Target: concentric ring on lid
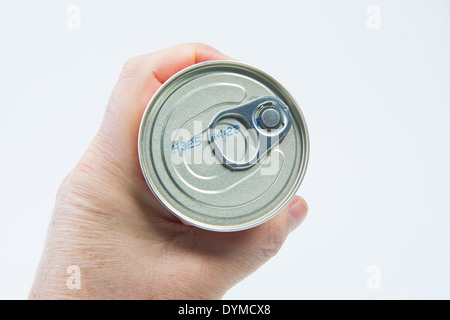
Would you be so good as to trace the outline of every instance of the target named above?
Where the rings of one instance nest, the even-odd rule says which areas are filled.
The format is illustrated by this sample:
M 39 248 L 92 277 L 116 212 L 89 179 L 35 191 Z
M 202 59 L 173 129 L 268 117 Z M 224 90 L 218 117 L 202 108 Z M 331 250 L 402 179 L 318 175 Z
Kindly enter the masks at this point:
M 150 100 L 142 119 L 139 134 L 139 158 L 143 174 L 151 190 L 164 206 L 181 219 L 200 228 L 216 231 L 236 231 L 250 228 L 260 224 L 276 215 L 294 196 L 305 174 L 309 153 L 309 142 L 307 128 L 302 113 L 295 100 L 279 82 L 259 69 L 234 61 L 209 61 L 194 65 L 179 72 L 166 81 Z M 209 122 L 219 112 L 265 96 L 278 98 L 288 106 L 291 118 L 291 127 L 277 146 L 250 168 L 237 171 L 231 170 L 217 160 L 209 144 L 207 134 Z M 238 117 L 224 117 L 215 126 L 215 142 L 220 145 L 229 157 L 241 161 L 258 151 L 250 131 Z M 264 120 L 275 128 L 279 126 L 276 115 L 269 110 Z

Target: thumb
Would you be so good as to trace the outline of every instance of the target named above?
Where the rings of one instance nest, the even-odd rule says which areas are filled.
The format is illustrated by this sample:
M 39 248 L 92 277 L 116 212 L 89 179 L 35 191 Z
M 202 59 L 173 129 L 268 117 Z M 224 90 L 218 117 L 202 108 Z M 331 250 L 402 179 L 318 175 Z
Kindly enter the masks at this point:
M 212 278 L 217 280 L 213 284 L 221 285 L 227 290 L 246 277 L 255 271 L 276 254 L 281 248 L 289 233 L 291 232 L 301 224 L 307 215 L 308 206 L 305 200 L 299 196 L 295 196 L 288 205 L 276 216 L 270 220 L 258 226 L 248 230 L 228 233 L 216 233 L 195 228 L 197 232 L 196 242 L 199 252 L 204 252 L 207 262 L 213 264 L 211 269 L 215 271 L 216 275 Z
M 255 253 L 260 255 L 257 260 L 263 263 L 267 261 L 277 253 L 281 248 L 289 233 L 298 227 L 305 220 L 308 210 L 308 206 L 305 200 L 299 196 L 295 196 L 288 206 L 281 211 L 278 215 L 269 221 L 253 229 L 250 229 L 252 241 L 249 241 L 249 245 L 251 246 Z

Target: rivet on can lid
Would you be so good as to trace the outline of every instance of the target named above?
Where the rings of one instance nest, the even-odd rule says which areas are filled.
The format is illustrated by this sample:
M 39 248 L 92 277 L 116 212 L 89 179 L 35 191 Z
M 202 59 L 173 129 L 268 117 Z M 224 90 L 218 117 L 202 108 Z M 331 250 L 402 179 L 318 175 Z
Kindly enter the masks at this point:
M 264 108 L 261 112 L 261 123 L 265 128 L 270 129 L 275 129 L 279 127 L 281 123 L 281 118 L 280 114 L 278 110 L 270 106 Z

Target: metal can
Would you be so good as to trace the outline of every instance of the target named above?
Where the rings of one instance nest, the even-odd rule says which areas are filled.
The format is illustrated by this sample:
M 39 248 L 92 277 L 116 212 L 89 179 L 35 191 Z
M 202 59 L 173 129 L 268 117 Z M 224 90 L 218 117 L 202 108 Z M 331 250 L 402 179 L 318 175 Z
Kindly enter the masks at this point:
M 264 72 L 247 64 L 233 61 L 208 61 L 191 66 L 179 72 L 166 81 L 153 96 L 144 113 L 141 123 L 138 142 L 140 163 L 144 177 L 153 193 L 168 210 L 187 223 L 205 229 L 215 231 L 236 231 L 251 228 L 268 220 L 277 214 L 294 196 L 305 174 L 309 155 L 309 141 L 307 127 L 302 113 L 296 101 L 280 83 Z

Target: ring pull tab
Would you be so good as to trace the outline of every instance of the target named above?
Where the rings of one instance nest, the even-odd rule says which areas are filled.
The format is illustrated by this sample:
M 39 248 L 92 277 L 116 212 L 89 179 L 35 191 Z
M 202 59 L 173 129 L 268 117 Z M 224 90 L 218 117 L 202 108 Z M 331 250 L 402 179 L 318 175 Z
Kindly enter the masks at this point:
M 291 125 L 291 122 L 289 109 L 285 103 L 279 99 L 274 97 L 263 97 L 222 111 L 216 114 L 209 125 L 208 130 L 208 139 L 211 147 L 215 155 L 221 163 L 230 169 L 235 170 L 241 170 L 250 168 L 269 151 L 282 140 L 289 130 Z M 226 157 L 216 143 L 214 131 L 217 124 L 222 118 L 235 118 L 243 121 L 246 126 L 248 131 L 253 134 L 257 143 L 257 148 L 256 152 L 249 161 L 243 162 L 236 162 L 231 160 Z

